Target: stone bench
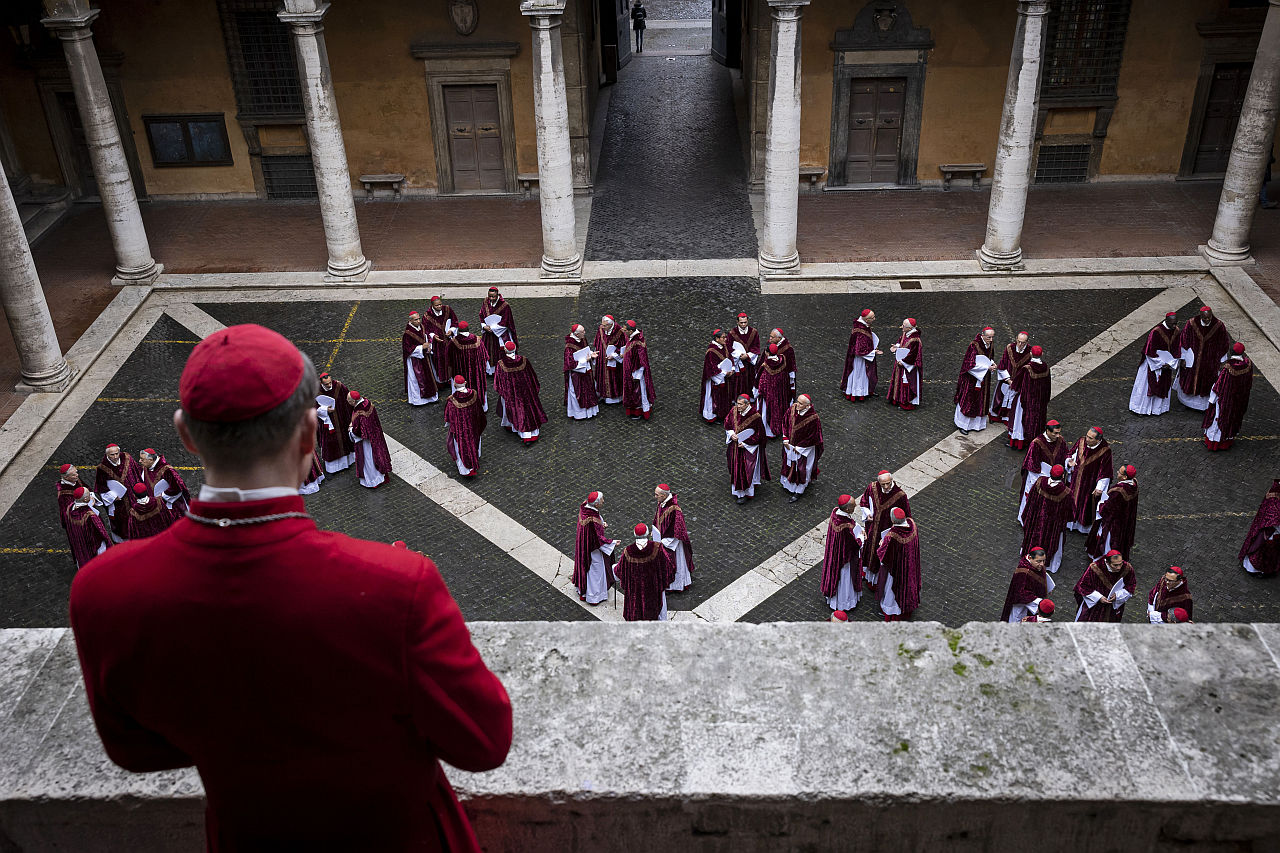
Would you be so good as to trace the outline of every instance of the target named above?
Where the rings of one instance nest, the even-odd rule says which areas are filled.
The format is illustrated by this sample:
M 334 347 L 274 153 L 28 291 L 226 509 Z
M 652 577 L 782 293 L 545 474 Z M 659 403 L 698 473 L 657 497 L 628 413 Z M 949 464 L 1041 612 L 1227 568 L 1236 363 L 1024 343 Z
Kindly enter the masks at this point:
M 396 200 L 400 200 L 402 196 L 402 191 L 406 178 L 404 174 L 388 173 L 386 174 L 365 174 L 360 176 L 359 180 L 364 187 L 367 200 L 373 200 L 375 193 L 375 187 L 386 186 L 392 189 Z
M 519 173 L 516 177 L 525 198 L 531 198 L 532 194 L 533 188 L 539 184 L 539 173 Z
M 944 176 L 943 187 L 944 191 L 950 191 L 952 177 L 959 177 L 968 176 L 972 178 L 972 189 L 976 190 L 980 189 L 981 179 L 987 168 L 986 163 L 972 163 L 968 164 L 943 164 L 938 167 Z
M 825 177 L 827 171 L 825 167 L 817 166 L 800 166 L 799 173 L 801 182 L 807 183 L 809 190 L 816 190 L 819 182 Z

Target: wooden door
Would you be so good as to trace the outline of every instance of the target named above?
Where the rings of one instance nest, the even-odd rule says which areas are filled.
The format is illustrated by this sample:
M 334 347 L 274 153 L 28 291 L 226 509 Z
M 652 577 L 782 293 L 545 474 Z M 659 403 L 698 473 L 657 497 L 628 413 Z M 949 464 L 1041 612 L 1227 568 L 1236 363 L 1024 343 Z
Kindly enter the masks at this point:
M 742 4 L 741 0 L 711 0 L 712 16 L 712 56 L 718 62 L 728 67 L 735 68 L 741 66 L 740 52 Z
M 1222 63 L 1215 66 L 1204 118 L 1197 146 L 1193 168 L 1193 174 L 1216 174 L 1225 173 L 1244 98 L 1252 68 L 1251 63 Z
M 906 82 L 904 78 L 850 79 L 849 117 L 845 177 L 845 184 L 893 184 L 898 182 L 899 164 Z
M 88 144 L 80 114 L 72 92 L 57 92 L 57 103 L 68 130 L 73 160 L 71 166 L 75 171 L 75 175 L 65 175 L 68 185 L 78 189 L 81 197 L 96 197 L 99 193 Z
M 497 85 L 444 85 L 445 116 L 448 127 L 450 159 L 454 191 L 508 191 L 503 159 L 503 147 Z

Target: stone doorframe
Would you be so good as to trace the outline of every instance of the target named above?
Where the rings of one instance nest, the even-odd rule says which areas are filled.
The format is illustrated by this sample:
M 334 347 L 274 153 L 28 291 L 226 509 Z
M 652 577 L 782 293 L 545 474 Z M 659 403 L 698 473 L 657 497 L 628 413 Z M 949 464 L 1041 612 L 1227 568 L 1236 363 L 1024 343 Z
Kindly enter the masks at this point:
M 1205 44 L 1192 106 L 1187 135 L 1177 177 L 1181 179 L 1202 180 L 1221 180 L 1222 174 L 1194 174 L 1194 165 L 1216 66 L 1221 63 L 1252 63 L 1256 56 L 1263 20 L 1261 15 L 1240 16 L 1224 20 L 1198 23 L 1196 27 Z
M 830 155 L 826 190 L 845 188 L 845 163 L 847 155 L 850 90 L 850 80 L 857 78 L 906 78 L 906 88 L 902 123 L 897 186 L 916 186 L 924 90 L 928 55 L 934 44 L 929 28 L 915 27 L 906 4 L 889 0 L 873 0 L 860 11 L 849 29 L 837 30 L 829 48 L 834 52 L 833 90 Z
M 67 123 L 59 105 L 57 96 L 61 93 L 74 94 L 69 71 L 65 60 L 60 56 L 35 61 L 36 85 L 48 125 L 55 153 L 67 187 L 76 198 L 85 196 L 85 189 L 80 183 L 71 129 Z M 125 106 L 125 98 L 120 79 L 120 67 L 124 58 L 123 54 L 100 52 L 99 59 L 115 115 L 115 119 L 132 178 L 136 195 L 140 200 L 147 197 L 132 128 Z
M 418 42 L 409 46 L 412 56 L 423 61 L 427 89 L 431 131 L 437 174 L 437 193 L 441 195 L 455 194 L 443 88 L 448 85 L 497 85 L 499 117 L 503 152 L 504 193 L 515 193 L 518 189 L 514 122 L 510 79 L 511 59 L 519 53 L 520 45 L 515 42 L 488 42 L 465 44 L 445 44 Z

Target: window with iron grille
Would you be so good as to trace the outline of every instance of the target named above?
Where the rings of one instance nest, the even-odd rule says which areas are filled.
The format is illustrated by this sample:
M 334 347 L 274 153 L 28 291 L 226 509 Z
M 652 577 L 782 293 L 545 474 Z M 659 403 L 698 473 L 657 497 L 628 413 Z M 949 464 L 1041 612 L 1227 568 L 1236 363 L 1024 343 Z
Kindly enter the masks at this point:
M 310 155 L 263 155 L 260 160 L 267 197 L 271 199 L 299 199 L 316 198 L 318 195 L 312 161 Z
M 1083 183 L 1087 181 L 1092 144 L 1074 144 L 1040 145 L 1034 181 L 1037 184 L 1074 183 Z
M 146 115 L 142 117 L 154 165 L 158 167 L 183 167 L 232 165 L 233 161 L 225 125 L 224 114 L 220 113 L 202 114 Z
M 278 2 L 274 0 L 218 0 L 234 87 L 241 118 L 300 118 L 303 114 L 303 105 L 295 52 L 289 28 L 277 18 Z
M 1050 6 L 1042 95 L 1051 98 L 1115 97 L 1130 10 L 1130 0 L 1057 0 Z

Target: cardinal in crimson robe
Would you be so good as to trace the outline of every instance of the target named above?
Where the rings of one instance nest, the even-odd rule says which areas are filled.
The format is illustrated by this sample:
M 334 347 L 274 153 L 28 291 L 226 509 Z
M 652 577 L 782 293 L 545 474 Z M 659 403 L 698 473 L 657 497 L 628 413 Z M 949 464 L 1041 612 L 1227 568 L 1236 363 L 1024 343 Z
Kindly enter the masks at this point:
M 60 522 L 65 528 L 66 522 L 66 515 L 74 501 L 74 494 L 77 489 L 85 485 L 80 479 L 78 469 L 70 463 L 61 465 L 59 469 L 60 477 L 56 485 L 56 493 Z
M 532 363 L 524 356 L 517 354 L 517 344 L 509 341 L 504 346 L 504 355 L 499 359 L 495 381 L 499 397 L 502 426 L 511 430 L 521 437 L 526 446 L 538 441 L 541 426 L 548 420 L 540 401 L 540 384 Z
M 782 434 L 784 427 L 783 423 L 786 411 L 792 402 L 792 390 L 785 360 L 777 344 L 771 344 L 757 374 L 756 402 L 762 416 L 767 437 L 776 438 Z
M 1269 575 L 1280 573 L 1280 480 L 1275 478 L 1260 505 L 1238 554 L 1238 558 L 1246 570 L 1252 574 Z
M 1226 450 L 1230 448 L 1239 432 L 1248 406 L 1253 380 L 1253 365 L 1250 359 L 1244 355 L 1245 348 L 1243 343 L 1238 342 L 1233 345 L 1231 354 L 1220 370 L 1209 396 L 1209 405 L 1205 412 L 1202 423 L 1205 446 L 1212 451 Z
M 675 566 L 675 577 L 667 590 L 680 593 L 691 586 L 695 569 L 690 537 L 686 526 L 684 513 L 670 487 L 666 483 L 656 486 L 654 495 L 657 505 L 652 525 L 654 536 L 670 553 Z
M 953 420 L 957 427 L 963 433 L 985 429 L 988 422 L 988 413 L 991 394 L 991 370 L 995 367 L 993 342 L 996 331 L 991 327 L 986 327 L 970 342 L 963 359 L 953 400 L 956 406 Z
M 143 481 L 142 468 L 132 455 L 122 451 L 118 444 L 108 444 L 96 470 L 94 491 L 104 503 L 110 520 L 108 524 L 117 540 L 127 538 L 128 517 L 126 496 L 131 493 L 134 485 Z
M 574 419 L 586 419 L 596 416 L 599 412 L 599 403 L 592 375 L 592 363 L 599 358 L 599 352 L 585 344 L 585 328 L 579 324 L 575 324 L 564 340 L 563 369 L 565 389 L 565 401 L 567 416 Z
M 632 419 L 649 420 L 656 398 L 645 337 L 634 320 L 628 320 L 627 325 L 627 340 L 623 354 L 624 400 L 628 416 Z
M 755 486 L 770 479 L 766 453 L 767 438 L 763 418 L 746 395 L 740 395 L 724 421 L 727 449 L 726 453 L 731 482 L 731 492 L 740 506 L 754 496 Z
M 862 554 L 865 532 L 852 516 L 855 509 L 852 496 L 841 495 L 828 520 L 825 542 L 823 567 L 820 585 L 820 591 L 833 611 L 851 611 L 856 607 L 862 592 Z
M 876 316 L 871 309 L 863 309 L 859 317 L 854 322 L 850 335 L 841 382 L 841 388 L 847 400 L 854 402 L 864 401 L 875 394 L 878 377 L 875 358 L 883 352 L 878 348 L 879 338 L 870 330 Z
M 892 525 L 882 532 L 876 552 L 877 578 L 875 586 L 877 601 L 886 622 L 908 620 L 919 605 L 921 588 L 921 571 L 918 529 L 913 519 L 907 517 L 903 509 L 895 508 L 891 513 Z
M 169 513 L 171 522 L 186 516 L 190 498 L 189 491 L 181 475 L 168 464 L 165 458 L 152 448 L 148 448 L 139 452 L 139 460 L 143 473 L 143 479 L 154 496 L 157 484 L 164 482 L 163 491 L 160 496 L 163 500 L 165 510 Z
M 785 457 L 780 479 L 781 484 L 790 494 L 787 501 L 796 502 L 820 471 L 817 464 L 823 454 L 824 444 L 820 419 L 813 407 L 808 396 L 802 394 L 797 399 L 796 403 L 789 407 L 784 415 L 781 433 L 783 440 Z
M 479 400 L 479 392 L 473 388 L 468 388 L 462 376 L 454 376 L 453 382 L 454 391 L 447 400 L 444 419 L 447 426 L 446 449 L 455 461 L 459 475 L 472 478 L 476 475 L 480 459 L 482 434 L 488 422 Z
M 1052 621 L 1050 617 L 1054 614 L 1056 608 L 1052 600 L 1046 598 L 1033 605 L 1028 605 L 1028 609 L 1033 609 L 1034 612 L 1024 617 L 1021 621 L 1025 623 L 1040 623 Z
M 1005 347 L 996 368 L 996 380 L 993 387 L 988 414 L 990 423 L 1003 422 L 1011 427 L 1010 420 L 1012 412 L 1013 379 L 1030 360 L 1032 356 L 1029 345 L 1029 334 L 1023 330 L 1017 334 L 1016 339 Z
M 1125 602 L 1132 597 L 1136 589 L 1136 576 L 1132 565 L 1123 559 L 1118 551 L 1112 550 L 1101 559 L 1091 562 L 1074 588 L 1074 593 L 1078 606 L 1075 622 L 1102 622 L 1117 623 L 1122 621 Z
M 734 400 L 741 394 L 752 394 L 755 387 L 755 371 L 762 353 L 761 339 L 758 330 L 750 326 L 748 314 L 741 312 L 737 316 L 735 325 L 729 329 L 726 345 L 737 372 L 730 375 L 728 382 L 728 400 Z
M 667 617 L 666 590 L 674 581 L 676 568 L 669 551 L 661 545 L 650 540 L 648 525 L 638 524 L 634 528 L 635 542 L 624 549 L 613 571 L 624 597 L 624 620 L 629 621 L 665 621 Z
M 487 372 L 492 376 L 505 343 L 510 342 L 518 343 L 513 314 L 509 304 L 501 295 L 497 287 L 490 287 L 486 298 L 480 306 L 478 318 L 481 336 L 486 351 L 487 361 Z M 473 390 L 479 390 L 484 386 L 472 385 Z
M 701 417 L 708 423 L 722 424 L 738 395 L 730 396 L 728 380 L 736 374 L 727 345 L 728 335 L 720 329 L 715 329 L 705 354 L 701 384 Z M 754 388 L 747 392 L 742 392 L 749 395 L 754 392 Z
M 346 385 L 331 377 L 330 373 L 321 373 L 320 378 L 320 392 L 317 396 L 318 416 L 317 437 L 320 456 L 326 472 L 331 474 L 345 469 L 355 463 L 355 449 L 350 439 L 349 432 L 352 410 L 348 399 L 350 392 Z M 332 398 L 332 405 L 319 402 L 321 396 Z
M 1209 406 L 1209 394 L 1216 379 L 1218 369 L 1230 354 L 1231 340 L 1223 322 L 1215 317 L 1209 306 L 1203 306 L 1196 315 L 1186 322 L 1179 337 L 1184 365 L 1179 373 L 1176 389 L 1177 396 L 1185 407 L 1203 411 Z
M 1095 426 L 1086 431 L 1086 435 L 1077 441 L 1069 453 L 1065 464 L 1068 471 L 1073 498 L 1074 516 L 1067 528 L 1076 532 L 1088 534 L 1096 517 L 1096 509 L 1099 501 L 1109 488 L 1114 467 L 1110 447 L 1100 427 Z
M 1055 585 L 1051 575 L 1046 571 L 1047 553 L 1044 548 L 1037 545 L 1029 549 L 1021 559 L 1013 574 L 1000 620 L 1007 623 L 1021 623 L 1026 617 L 1038 614 L 1040 602 L 1053 590 Z
M 889 403 L 893 404 L 906 411 L 912 410 L 920 404 L 923 381 L 923 349 L 922 340 L 914 318 L 907 318 L 902 322 L 900 339 L 893 348 L 895 360 L 886 397 Z
M 1048 571 L 1057 573 L 1062 561 L 1066 527 L 1074 515 L 1072 494 L 1062 465 L 1053 465 L 1049 474 L 1038 478 L 1027 496 L 1027 500 L 1020 519 L 1024 529 L 1022 549 L 1025 554 L 1038 542 L 1046 549 Z
M 348 402 L 352 410 L 349 430 L 349 435 L 356 450 L 356 471 L 361 485 L 370 488 L 378 488 L 392 472 L 391 458 L 377 412 L 368 399 L 361 396 L 358 392 L 349 391 Z
M 463 376 L 469 388 L 475 390 L 479 396 L 482 410 L 487 412 L 487 397 L 489 368 L 488 353 L 481 339 L 470 332 L 467 321 L 461 321 L 458 326 L 458 330 L 449 347 L 449 362 L 451 369 L 450 377 Z
M 449 366 L 449 343 L 457 331 L 458 325 L 457 315 L 453 308 L 444 304 L 441 296 L 433 296 L 430 301 L 432 306 L 421 314 L 423 326 L 431 343 L 431 357 L 428 361 L 433 373 L 433 378 L 438 386 L 443 386 L 452 375 Z
M 1022 468 L 1022 496 L 1018 512 L 1020 519 L 1025 508 L 1027 495 L 1040 477 L 1049 474 L 1051 468 L 1056 465 L 1064 466 L 1069 452 L 1068 446 L 1062 438 L 1062 429 L 1058 420 L 1047 421 L 1044 432 L 1033 440 L 1024 457 Z
M 96 507 L 92 493 L 82 485 L 73 494 L 73 502 L 67 511 L 66 520 L 66 530 L 70 547 L 78 568 L 81 568 L 93 558 L 107 550 L 112 544 L 111 536 Z
M 410 313 L 408 321 L 402 335 L 402 358 L 404 370 L 404 378 L 408 401 L 412 405 L 419 406 L 438 401 L 437 385 L 428 363 L 431 347 L 419 313 L 415 311 Z
M 892 509 L 902 509 L 908 518 L 912 517 L 909 499 L 903 489 L 897 485 L 891 473 L 885 469 L 877 474 L 877 479 L 866 487 L 859 501 L 861 517 L 866 531 L 862 562 L 867 580 L 874 585 L 876 580 L 875 554 L 883 532 L 892 525 Z
M 610 588 L 614 583 L 612 571 L 617 541 L 606 537 L 607 524 L 600 513 L 603 503 L 603 493 L 593 490 L 580 506 L 577 520 L 573 580 L 582 601 L 594 606 L 606 600 Z
M 1030 348 L 1028 359 L 1017 370 L 1006 394 L 1009 437 L 1009 447 L 1020 450 L 1025 448 L 1027 437 L 1037 435 L 1044 430 L 1047 417 L 1047 407 L 1052 393 L 1051 369 L 1043 360 L 1043 349 L 1037 345 Z
M 164 531 L 173 521 L 165 511 L 161 501 L 150 494 L 145 484 L 140 482 L 134 485 L 127 497 L 118 500 L 121 514 L 126 518 L 127 538 L 133 540 L 146 538 Z
M 1176 312 L 1168 312 L 1162 322 L 1149 331 L 1142 353 L 1142 360 L 1138 368 L 1131 394 L 1129 405 L 1130 410 L 1139 415 L 1161 415 L 1169 410 L 1172 383 L 1181 358 L 1180 334 L 1176 322 Z
M 1190 621 L 1193 611 L 1193 603 L 1183 569 L 1177 566 L 1171 566 L 1161 577 L 1149 593 L 1147 612 L 1149 623 L 1156 624 Z M 1174 619 L 1173 611 L 1180 608 L 1186 615 Z
M 298 491 L 300 495 L 310 495 L 318 492 L 321 484 L 325 478 L 325 472 L 317 451 L 313 451 L 312 460 L 312 464 L 308 473 Z
M 1135 539 L 1138 497 L 1138 486 L 1136 482 L 1136 466 L 1129 464 L 1117 470 L 1115 483 L 1109 487 L 1098 503 L 1095 520 L 1086 543 L 1086 551 L 1092 559 L 1098 559 L 1111 550 L 1118 550 L 1124 559 L 1128 560 Z
M 615 404 L 621 402 L 623 397 L 624 377 L 622 362 L 624 349 L 626 345 L 626 335 L 622 328 L 611 315 L 604 315 L 595 336 L 592 349 L 600 354 L 594 361 L 592 373 L 599 400 L 605 404 Z M 610 347 L 614 349 L 610 355 Z

